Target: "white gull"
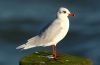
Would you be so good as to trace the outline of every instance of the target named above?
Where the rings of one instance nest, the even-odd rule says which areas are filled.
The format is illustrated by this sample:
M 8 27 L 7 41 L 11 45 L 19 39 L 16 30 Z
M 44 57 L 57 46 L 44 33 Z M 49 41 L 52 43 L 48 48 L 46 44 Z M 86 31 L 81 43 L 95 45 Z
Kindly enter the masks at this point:
M 74 14 L 73 13 L 69 13 L 71 12 L 66 8 L 62 7 L 58 10 L 57 14 L 57 18 L 45 29 L 47 30 L 45 30 L 39 35 L 34 36 L 34 37 L 29 39 L 28 42 L 22 45 L 17 47 L 16 49 L 27 49 L 40 46 L 46 47 L 47 46 L 52 46 L 53 51 L 53 55 L 54 59 L 57 59 L 56 50 L 56 44 L 64 38 L 68 32 L 69 28 L 69 21 L 68 16 L 74 16 Z

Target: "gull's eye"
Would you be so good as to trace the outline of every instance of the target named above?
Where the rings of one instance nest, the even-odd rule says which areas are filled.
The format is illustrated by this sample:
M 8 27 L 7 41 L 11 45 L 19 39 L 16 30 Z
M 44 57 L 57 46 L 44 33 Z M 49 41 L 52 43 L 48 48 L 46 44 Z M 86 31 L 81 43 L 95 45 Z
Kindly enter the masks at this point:
M 63 11 L 63 13 L 66 13 L 66 11 Z
M 61 13 L 61 11 L 58 12 Z

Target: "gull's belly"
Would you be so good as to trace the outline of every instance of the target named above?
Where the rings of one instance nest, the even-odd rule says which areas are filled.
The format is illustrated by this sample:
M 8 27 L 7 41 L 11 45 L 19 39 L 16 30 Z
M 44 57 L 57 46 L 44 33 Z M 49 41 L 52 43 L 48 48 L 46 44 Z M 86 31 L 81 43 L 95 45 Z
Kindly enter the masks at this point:
M 62 23 L 61 28 L 62 26 L 62 29 L 59 33 L 55 38 L 53 41 L 53 42 L 55 45 L 65 37 L 68 32 L 69 28 L 69 23 L 65 22 L 66 23 Z

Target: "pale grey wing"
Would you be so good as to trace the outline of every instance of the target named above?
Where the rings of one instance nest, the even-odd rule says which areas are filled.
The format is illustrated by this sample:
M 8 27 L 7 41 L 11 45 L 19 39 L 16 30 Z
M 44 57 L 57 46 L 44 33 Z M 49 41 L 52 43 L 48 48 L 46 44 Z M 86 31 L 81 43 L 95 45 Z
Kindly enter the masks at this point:
M 27 43 L 20 46 L 15 49 L 22 49 L 20 48 L 24 49 L 27 49 L 38 46 L 41 46 L 46 45 L 44 44 L 51 42 L 54 38 L 55 40 L 55 37 L 59 34 L 62 29 L 61 24 L 59 20 L 57 20 L 53 22 L 41 35 L 41 36 L 38 35 L 29 39 Z
M 47 30 L 43 32 L 41 36 L 41 42 L 45 43 L 49 43 L 50 42 L 59 34 L 62 29 L 61 24 L 58 20 L 55 21 L 46 29 Z

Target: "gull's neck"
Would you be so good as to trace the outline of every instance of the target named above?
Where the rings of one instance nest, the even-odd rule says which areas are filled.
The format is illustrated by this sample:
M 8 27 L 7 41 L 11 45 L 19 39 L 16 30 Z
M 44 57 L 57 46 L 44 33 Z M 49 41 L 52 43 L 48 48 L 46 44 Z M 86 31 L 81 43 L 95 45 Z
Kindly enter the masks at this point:
M 60 18 L 60 20 L 69 22 L 69 21 L 68 17 L 58 17 L 59 20 Z
M 64 21 L 69 21 L 68 17 L 63 15 L 57 15 L 57 18 Z
M 69 28 L 69 21 L 68 17 L 63 17 L 65 18 L 62 17 L 58 17 L 58 19 L 61 24 L 61 25 L 64 29 Z

